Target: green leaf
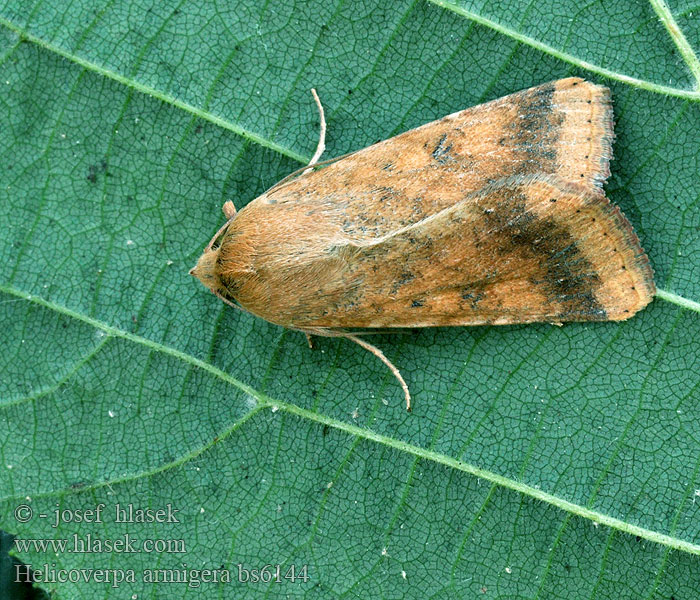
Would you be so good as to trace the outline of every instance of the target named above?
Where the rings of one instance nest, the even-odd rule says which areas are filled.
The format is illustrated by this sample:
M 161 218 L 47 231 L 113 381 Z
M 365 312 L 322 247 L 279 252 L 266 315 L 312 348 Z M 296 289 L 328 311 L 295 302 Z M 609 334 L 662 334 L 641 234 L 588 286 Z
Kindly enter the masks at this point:
M 26 541 L 36 538 L 122 540 L 172 540 L 163 551 L 74 553 L 62 548 L 15 548 L 19 558 L 41 573 L 78 573 L 79 581 L 40 583 L 61 598 L 189 597 L 440 598 L 696 598 L 700 578 L 699 457 L 700 218 L 698 189 L 700 110 L 697 7 L 686 1 L 625 2 L 548 0 L 533 3 L 435 0 L 431 2 L 153 2 L 118 0 L 88 3 L 0 0 L 0 95 L 4 117 L 0 133 L 0 198 L 5 224 L 0 234 L 0 312 L 5 350 L 0 358 L 0 527 Z M 354 150 L 460 109 L 572 73 L 612 87 L 617 139 L 607 194 L 630 218 L 655 269 L 660 297 L 632 320 L 616 323 L 434 329 L 371 338 L 404 373 L 414 396 L 414 412 L 406 413 L 396 381 L 376 358 L 345 340 L 319 339 L 311 351 L 302 336 L 225 307 L 187 274 L 221 220 L 221 204 L 231 198 L 239 208 L 310 158 L 316 143 L 318 118 L 309 90 L 317 87 L 328 115 L 328 157 Z M 146 583 L 147 569 L 173 570 L 230 569 L 231 583 Z M 175 511 L 177 523 L 115 523 L 116 505 Z M 279 564 L 281 574 L 308 566 L 308 581 L 238 582 L 245 571 Z M 88 511 L 102 504 L 101 522 L 54 524 L 55 510 Z M 91 569 L 115 569 L 108 582 L 98 581 Z M 135 583 L 114 582 L 132 569 Z

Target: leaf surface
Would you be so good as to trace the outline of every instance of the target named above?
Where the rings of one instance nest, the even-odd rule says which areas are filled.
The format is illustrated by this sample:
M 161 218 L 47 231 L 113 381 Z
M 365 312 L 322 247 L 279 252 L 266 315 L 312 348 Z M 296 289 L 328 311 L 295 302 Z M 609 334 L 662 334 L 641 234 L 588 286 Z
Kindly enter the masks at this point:
M 24 539 L 123 538 L 183 540 L 185 551 L 80 553 L 35 549 L 17 554 L 38 569 L 134 569 L 135 583 L 42 583 L 63 598 L 181 597 L 456 598 L 695 598 L 700 581 L 699 455 L 700 217 L 698 194 L 700 108 L 697 9 L 689 2 L 538 2 L 272 2 L 33 2 L 1 0 L 0 5 L 0 97 L 5 118 L 0 131 L 0 199 L 5 223 L 0 236 L 0 313 L 6 349 L 0 358 L 0 527 Z M 406 376 L 414 397 L 414 413 L 405 413 L 397 382 L 378 360 L 344 340 L 320 339 L 311 351 L 302 336 L 226 308 L 187 274 L 222 218 L 220 208 L 230 198 L 239 208 L 312 156 L 319 124 L 309 89 L 318 88 L 328 116 L 328 158 L 354 150 L 460 109 L 573 73 L 612 87 L 617 137 L 607 194 L 632 221 L 655 270 L 660 297 L 630 322 L 439 329 L 372 337 Z M 150 584 L 142 580 L 147 569 L 222 569 L 230 569 L 232 583 Z M 309 582 L 241 583 L 245 570 L 308 565 Z M 178 509 L 177 523 L 114 523 L 117 506 Z M 103 522 L 53 524 L 54 509 L 92 509 L 104 502 Z M 22 504 L 33 510 L 30 522 L 19 522 L 14 511 Z

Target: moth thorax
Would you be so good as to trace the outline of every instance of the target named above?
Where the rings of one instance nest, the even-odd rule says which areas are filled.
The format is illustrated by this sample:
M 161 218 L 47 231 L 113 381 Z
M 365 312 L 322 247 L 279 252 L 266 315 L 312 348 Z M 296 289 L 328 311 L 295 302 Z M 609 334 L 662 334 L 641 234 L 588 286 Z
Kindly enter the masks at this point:
M 217 261 L 219 252 L 219 248 L 212 249 L 208 247 L 200 257 L 195 267 L 189 272 L 201 281 L 201 283 L 217 294 L 222 286 L 217 267 Z

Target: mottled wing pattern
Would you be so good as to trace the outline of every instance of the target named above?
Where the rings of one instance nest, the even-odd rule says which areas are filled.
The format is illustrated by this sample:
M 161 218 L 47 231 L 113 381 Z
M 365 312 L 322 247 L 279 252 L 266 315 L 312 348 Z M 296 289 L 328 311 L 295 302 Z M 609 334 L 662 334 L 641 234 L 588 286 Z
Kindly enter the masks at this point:
M 576 78 L 569 78 L 533 88 L 454 114 L 375 145 L 277 187 L 249 204 L 236 216 L 223 237 L 217 265 L 219 281 L 228 294 L 253 313 L 283 326 L 301 328 L 406 327 L 544 321 L 625 319 L 648 303 L 654 292 L 651 268 L 627 219 L 603 196 L 602 185 L 609 173 L 613 132 L 609 90 Z
M 529 176 L 502 180 L 417 225 L 365 245 L 349 245 L 338 252 L 349 267 L 317 288 L 317 294 L 338 299 L 329 314 L 300 316 L 299 327 L 407 327 L 522 323 L 538 321 L 609 320 L 626 319 L 652 299 L 651 270 L 633 231 L 617 207 L 611 204 L 601 192 L 559 180 L 554 176 Z M 397 273 L 398 277 L 386 278 L 386 272 Z M 358 271 L 351 269 L 356 263 L 364 266 Z
M 264 202 L 294 203 L 324 219 L 330 214 L 340 220 L 343 234 L 359 240 L 385 235 L 399 227 L 409 225 L 460 201 L 469 193 L 482 189 L 487 184 L 506 177 L 554 174 L 567 181 L 578 183 L 590 189 L 599 189 L 608 176 L 614 134 L 609 90 L 576 77 L 549 83 L 455 113 L 359 151 L 317 171 L 292 180 L 259 199 Z

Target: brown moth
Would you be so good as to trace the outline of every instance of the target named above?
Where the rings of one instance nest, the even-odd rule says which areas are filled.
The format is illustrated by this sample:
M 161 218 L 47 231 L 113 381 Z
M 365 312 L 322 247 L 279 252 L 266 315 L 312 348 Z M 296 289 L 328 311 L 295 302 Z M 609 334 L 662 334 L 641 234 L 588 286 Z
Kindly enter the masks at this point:
M 212 240 L 191 272 L 222 299 L 266 320 L 307 334 L 345 336 L 373 352 L 391 368 L 403 387 L 410 408 L 409 390 L 397 370 L 378 349 L 347 330 L 354 328 L 419 327 L 627 319 L 648 304 L 655 293 L 652 270 L 628 219 L 605 197 L 602 186 L 608 176 L 614 138 L 610 90 L 577 78 L 567 78 L 525 90 L 445 117 L 336 160 L 321 169 L 309 168 L 295 178 L 285 179 L 236 213 L 230 201 L 223 207 L 228 220 Z M 321 110 L 322 138 L 314 160 L 322 153 L 325 124 Z

